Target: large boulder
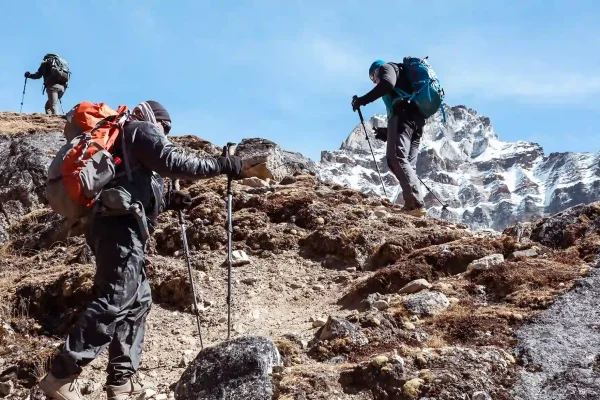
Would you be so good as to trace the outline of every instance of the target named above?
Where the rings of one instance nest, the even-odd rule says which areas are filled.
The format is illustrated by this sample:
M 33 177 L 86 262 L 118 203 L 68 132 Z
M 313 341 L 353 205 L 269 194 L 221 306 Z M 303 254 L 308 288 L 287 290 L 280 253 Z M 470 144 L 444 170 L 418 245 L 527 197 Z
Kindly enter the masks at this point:
M 181 400 L 221 400 L 228 399 L 269 400 L 273 398 L 273 387 L 271 374 L 274 366 L 281 366 L 281 357 L 273 341 L 268 338 L 256 336 L 249 336 L 234 339 L 203 349 L 192 363 L 188 366 L 175 387 L 175 398 Z
M 236 150 L 236 155 L 242 157 L 244 163 L 242 176 L 245 178 L 256 177 L 264 180 L 269 179 L 280 181 L 287 176 L 293 175 L 297 173 L 305 173 L 316 174 L 316 166 L 313 161 L 303 156 L 299 153 L 295 153 L 282 150 L 278 145 L 271 141 L 264 139 L 252 138 L 242 140 Z
M 43 133 L 28 135 L 20 135 L 4 134 L 0 133 L 0 245 L 9 239 L 8 228 L 20 220 L 24 216 L 43 207 L 46 202 L 44 191 L 47 174 L 47 169 L 57 151 L 65 142 L 62 132 Z

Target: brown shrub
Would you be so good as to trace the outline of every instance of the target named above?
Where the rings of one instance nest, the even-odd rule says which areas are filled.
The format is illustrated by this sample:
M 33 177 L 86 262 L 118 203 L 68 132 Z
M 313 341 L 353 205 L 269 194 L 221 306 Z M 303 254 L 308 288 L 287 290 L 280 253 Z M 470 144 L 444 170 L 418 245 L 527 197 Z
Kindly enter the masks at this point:
M 466 302 L 452 307 L 445 312 L 433 318 L 430 327 L 432 333 L 436 333 L 442 337 L 447 343 L 452 344 L 483 346 L 493 345 L 503 347 L 508 346 L 513 338 L 510 326 L 510 321 L 506 314 L 498 313 L 493 310 L 479 309 Z
M 521 289 L 533 290 L 552 289 L 558 288 L 560 283 L 565 283 L 575 279 L 579 276 L 579 268 L 573 265 L 562 264 L 554 261 L 541 259 L 525 259 L 513 262 L 506 262 L 486 271 L 474 272 L 474 281 L 482 285 L 486 286 L 488 294 L 497 299 L 503 299 L 509 294 Z

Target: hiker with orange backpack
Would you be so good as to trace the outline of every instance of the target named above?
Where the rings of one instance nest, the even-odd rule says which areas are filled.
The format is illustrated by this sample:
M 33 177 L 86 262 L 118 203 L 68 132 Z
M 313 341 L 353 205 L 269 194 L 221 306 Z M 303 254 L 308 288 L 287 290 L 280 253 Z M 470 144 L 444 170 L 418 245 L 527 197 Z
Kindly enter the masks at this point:
M 105 389 L 109 400 L 127 399 L 155 386 L 138 378 L 136 374 L 140 363 L 147 316 L 153 303 L 144 265 L 146 243 L 156 226 L 158 214 L 169 209 L 180 210 L 191 206 L 191 197 L 178 191 L 164 193 L 163 177 L 193 180 L 225 174 L 237 179 L 241 175 L 242 163 L 239 157 L 232 155 L 217 157 L 198 157 L 185 153 L 173 145 L 166 136 L 171 129 L 171 117 L 162 105 L 154 101 L 147 101 L 139 104 L 130 114 L 125 105 L 114 111 L 103 104 L 81 103 L 68 113 L 65 131 L 68 142 L 57 154 L 49 168 L 46 195 L 52 208 L 72 221 L 84 215 L 87 219 L 86 241 L 96 257 L 96 275 L 94 279 L 94 297 L 67 336 L 64 347 L 52 361 L 49 372 L 39 383 L 40 388 L 53 399 L 82 399 L 75 380 L 84 367 L 108 347 L 108 374 Z
M 376 86 L 369 92 L 361 97 L 354 96 L 352 100 L 352 107 L 354 111 L 382 97 L 386 107 L 388 121 L 387 134 L 382 136 L 382 129 L 378 129 L 376 138 L 387 142 L 386 157 L 388 166 L 398 180 L 401 187 L 404 200 L 403 211 L 414 216 L 422 216 L 426 214 L 425 204 L 419 190 L 418 177 L 416 173 L 416 163 L 425 121 L 439 109 L 443 110 L 442 102 L 444 95 L 436 75 L 424 58 L 404 57 L 402 63 L 385 62 L 381 60 L 377 60 L 370 65 L 369 72 L 369 77 Z
M 44 79 L 42 94 L 46 90 L 48 99 L 45 105 L 45 110 L 46 114 L 59 114 L 59 103 L 67 88 L 71 73 L 70 72 L 68 64 L 64 59 L 57 55 L 49 53 L 45 55 L 37 71 L 33 75 L 28 71 L 24 73 L 25 78 L 37 80 L 43 77 Z

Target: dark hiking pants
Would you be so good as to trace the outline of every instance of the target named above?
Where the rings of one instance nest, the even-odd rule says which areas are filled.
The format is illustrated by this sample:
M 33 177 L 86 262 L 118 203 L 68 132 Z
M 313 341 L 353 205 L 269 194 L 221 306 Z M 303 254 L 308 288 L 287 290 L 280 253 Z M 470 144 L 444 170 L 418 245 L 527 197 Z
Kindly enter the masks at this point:
M 61 87 L 51 86 L 46 89 L 48 99 L 45 104 L 45 110 L 46 114 L 50 114 L 57 115 L 59 114 L 59 103 L 64 93 L 64 89 L 60 88 Z
M 398 180 L 401 187 L 406 209 L 410 209 L 422 207 L 423 203 L 419 190 L 419 183 L 416 172 L 416 161 L 423 132 L 424 120 L 422 117 L 412 117 L 405 113 L 398 115 L 394 114 L 388 123 L 386 156 L 388 166 Z
M 82 368 L 93 360 L 108 346 L 108 384 L 118 382 L 134 374 L 139 367 L 145 330 L 146 319 L 152 304 L 151 293 L 144 267 L 144 255 L 145 245 L 142 241 L 137 221 L 133 217 L 128 216 L 107 216 L 97 217 L 92 223 L 86 233 L 86 239 L 96 258 L 97 269 L 94 282 L 94 297 L 68 335 L 64 348 L 52 363 L 51 372 L 58 378 L 80 373 Z

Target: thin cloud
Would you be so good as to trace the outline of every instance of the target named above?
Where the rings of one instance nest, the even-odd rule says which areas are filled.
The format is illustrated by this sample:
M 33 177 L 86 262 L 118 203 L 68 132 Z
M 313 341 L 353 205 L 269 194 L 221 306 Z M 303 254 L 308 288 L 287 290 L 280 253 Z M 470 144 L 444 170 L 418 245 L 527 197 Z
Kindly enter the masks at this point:
M 453 96 L 468 95 L 490 100 L 510 100 L 531 104 L 575 104 L 584 103 L 600 94 L 600 77 L 593 59 L 585 62 L 562 63 L 551 54 L 545 55 L 533 55 L 520 48 L 508 48 L 481 40 L 458 38 L 450 45 L 441 45 L 431 49 L 430 54 L 435 56 L 433 63 L 447 93 Z

